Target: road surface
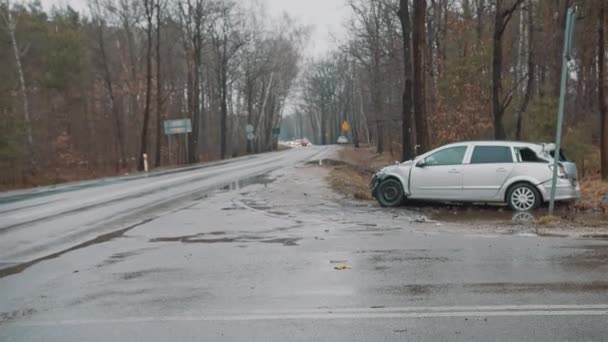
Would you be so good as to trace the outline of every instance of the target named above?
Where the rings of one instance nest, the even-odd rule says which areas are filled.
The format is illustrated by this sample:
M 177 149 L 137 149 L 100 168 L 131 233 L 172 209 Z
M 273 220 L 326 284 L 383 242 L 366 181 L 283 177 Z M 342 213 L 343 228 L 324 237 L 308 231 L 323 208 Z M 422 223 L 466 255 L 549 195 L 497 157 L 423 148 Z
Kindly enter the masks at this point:
M 150 175 L 88 182 L 27 192 L 0 195 L 0 341 L 287 341 L 398 341 L 407 340 L 602 341 L 608 336 L 608 243 L 604 240 L 540 237 L 529 234 L 511 235 L 466 230 L 466 225 L 416 223 L 414 209 L 382 209 L 371 203 L 351 201 L 329 191 L 325 179 L 327 169 L 306 163 L 333 156 L 334 147 L 313 147 L 247 157 L 211 165 Z M 334 268 L 342 265 L 350 267 L 341 271 Z

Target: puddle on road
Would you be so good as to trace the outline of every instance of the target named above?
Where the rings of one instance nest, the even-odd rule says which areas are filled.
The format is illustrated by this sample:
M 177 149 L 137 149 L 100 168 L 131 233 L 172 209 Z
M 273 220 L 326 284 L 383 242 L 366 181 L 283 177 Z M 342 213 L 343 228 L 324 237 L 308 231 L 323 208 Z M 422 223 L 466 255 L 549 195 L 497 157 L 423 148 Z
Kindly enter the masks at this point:
M 20 273 L 26 269 L 40 262 L 57 258 L 67 253 L 94 245 L 103 243 L 122 236 L 129 231 L 135 228 L 155 220 L 157 218 L 149 218 L 138 223 L 119 230 L 97 236 L 96 238 L 89 240 L 77 245 L 52 254 L 45 256 L 26 262 L 0 269 L 0 278 Z
M 428 296 L 436 294 L 440 292 L 446 293 L 461 290 L 469 292 L 487 294 L 492 294 L 496 293 L 502 295 L 510 293 L 515 293 L 519 294 L 528 293 L 541 293 L 545 292 L 560 293 L 567 293 L 590 292 L 605 293 L 608 289 L 608 282 L 602 281 L 593 281 L 589 282 L 572 282 L 550 283 L 512 283 L 506 282 L 486 283 L 456 284 L 452 283 L 444 284 L 410 284 L 398 286 L 391 286 L 375 289 L 382 293 L 393 295 L 420 296 Z
M 11 322 L 15 320 L 24 318 L 32 315 L 38 312 L 37 311 L 37 310 L 30 308 L 27 309 L 15 310 L 8 312 L 0 312 L 0 325 L 2 325 L 2 323 L 6 323 Z
M 482 205 L 426 204 L 416 203 L 409 207 L 434 220 L 445 222 L 481 224 L 512 224 L 525 226 L 537 223 L 539 219 L 549 215 L 547 208 L 541 208 L 531 212 L 513 212 L 508 207 L 495 205 Z M 569 211 L 566 207 L 558 207 L 556 211 L 555 216 L 561 217 L 562 223 L 566 223 L 592 227 L 603 227 L 608 226 L 608 214 L 595 212 L 591 213 Z M 587 236 L 591 238 L 608 238 L 608 234 L 596 234 Z
M 258 184 L 266 186 L 274 182 L 277 178 L 270 178 L 268 174 L 263 174 L 257 176 L 246 178 L 236 180 L 230 183 L 219 188 L 219 190 L 230 191 L 237 191 L 248 186 Z
M 271 243 L 282 244 L 285 246 L 299 246 L 297 242 L 303 239 L 299 237 L 277 238 L 261 236 L 245 235 L 241 235 L 216 238 L 204 238 L 207 234 L 214 235 L 224 235 L 224 232 L 213 232 L 209 233 L 202 233 L 182 236 L 170 237 L 162 237 L 150 239 L 149 242 L 170 242 L 193 243 L 211 244 L 216 243 L 233 243 L 237 242 L 239 243 L 254 242 Z
M 125 280 L 131 280 L 144 277 L 145 276 L 152 274 L 168 272 L 172 271 L 175 269 L 165 268 L 150 268 L 152 269 L 148 269 L 137 271 L 122 273 L 119 274 L 120 279 Z
M 285 246 L 298 246 L 297 242 L 303 238 L 274 238 L 276 239 L 261 240 L 261 242 L 266 243 L 277 243 L 282 244 Z
M 588 244 L 590 245 L 574 246 L 565 246 L 560 248 L 565 248 L 574 249 L 575 253 L 557 258 L 555 261 L 565 268 L 579 270 L 583 269 L 590 270 L 597 270 L 598 272 L 602 272 L 608 269 L 608 244 Z

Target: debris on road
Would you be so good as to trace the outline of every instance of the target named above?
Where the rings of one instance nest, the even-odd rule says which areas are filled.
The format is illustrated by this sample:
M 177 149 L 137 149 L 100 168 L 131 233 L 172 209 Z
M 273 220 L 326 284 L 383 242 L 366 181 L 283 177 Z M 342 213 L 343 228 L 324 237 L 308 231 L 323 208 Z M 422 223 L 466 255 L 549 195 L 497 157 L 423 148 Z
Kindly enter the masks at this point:
M 334 269 L 339 270 L 343 270 L 352 269 L 352 267 L 348 265 L 338 265 L 334 267 Z
M 418 216 L 417 218 L 413 220 L 413 222 L 418 223 L 437 223 L 437 221 L 435 220 L 429 219 L 428 217 L 424 216 Z

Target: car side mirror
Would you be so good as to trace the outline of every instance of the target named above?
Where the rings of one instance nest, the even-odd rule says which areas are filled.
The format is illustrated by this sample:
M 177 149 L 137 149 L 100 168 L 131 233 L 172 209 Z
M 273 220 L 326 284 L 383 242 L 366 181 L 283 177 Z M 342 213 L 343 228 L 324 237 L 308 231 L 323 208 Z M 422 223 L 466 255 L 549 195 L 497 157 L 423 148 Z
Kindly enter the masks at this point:
M 426 165 L 425 161 L 423 160 L 422 160 L 416 164 L 417 167 L 424 168 Z

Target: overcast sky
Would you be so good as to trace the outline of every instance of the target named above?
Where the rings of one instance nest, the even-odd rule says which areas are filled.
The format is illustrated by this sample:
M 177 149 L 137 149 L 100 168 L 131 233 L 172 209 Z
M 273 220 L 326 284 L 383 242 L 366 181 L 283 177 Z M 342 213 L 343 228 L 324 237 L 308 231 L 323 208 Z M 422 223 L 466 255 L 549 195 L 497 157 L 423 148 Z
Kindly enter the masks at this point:
M 334 37 L 344 37 L 344 31 L 343 24 L 349 12 L 345 4 L 345 0 L 257 0 L 265 3 L 268 10 L 271 15 L 276 16 L 286 11 L 290 16 L 297 18 L 298 22 L 305 25 L 310 25 L 313 29 L 307 54 L 309 56 L 320 56 L 330 49 L 335 43 Z M 86 10 L 87 6 L 87 0 L 40 0 L 44 8 L 48 10 L 54 5 L 64 6 L 67 4 L 80 11 Z M 239 1 L 250 1 L 248 0 L 236 0 Z

